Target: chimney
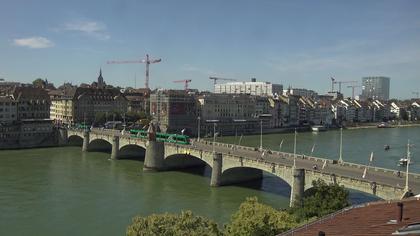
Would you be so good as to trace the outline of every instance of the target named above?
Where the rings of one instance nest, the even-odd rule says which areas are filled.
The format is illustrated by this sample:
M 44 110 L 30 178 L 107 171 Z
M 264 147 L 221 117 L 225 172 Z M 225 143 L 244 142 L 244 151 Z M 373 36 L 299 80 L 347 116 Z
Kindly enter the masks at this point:
M 319 231 L 318 236 L 325 236 L 326 235 L 325 232 L 321 231 Z
M 403 217 L 403 203 L 399 202 L 397 204 L 397 223 L 400 223 L 402 221 Z
M 256 82 L 256 78 L 251 78 L 251 82 Z

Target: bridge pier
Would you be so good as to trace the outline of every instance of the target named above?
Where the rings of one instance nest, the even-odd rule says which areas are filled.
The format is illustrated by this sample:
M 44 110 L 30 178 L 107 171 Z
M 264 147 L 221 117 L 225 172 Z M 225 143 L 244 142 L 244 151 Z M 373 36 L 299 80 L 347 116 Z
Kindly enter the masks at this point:
M 88 151 L 89 139 L 89 133 L 88 131 L 84 131 L 83 134 L 83 142 L 82 151 L 84 152 Z
M 58 131 L 58 145 L 60 146 L 64 146 L 68 144 L 68 133 L 67 129 L 65 129 L 59 128 Z
M 119 153 L 119 138 L 118 136 L 114 136 L 112 140 L 112 144 L 111 159 L 115 160 L 118 159 Z
M 290 207 L 295 206 L 301 206 L 303 202 L 302 201 L 303 196 L 304 192 L 305 180 L 305 170 L 303 169 L 293 169 L 293 181 L 291 191 L 290 203 Z
M 210 186 L 215 187 L 219 186 L 221 185 L 222 169 L 223 158 L 222 157 L 222 153 L 214 153 L 213 156 L 213 166 L 211 176 Z
M 146 150 L 144 164 L 143 171 L 159 171 L 164 169 L 164 143 L 162 142 L 155 141 L 149 140 L 146 145 Z

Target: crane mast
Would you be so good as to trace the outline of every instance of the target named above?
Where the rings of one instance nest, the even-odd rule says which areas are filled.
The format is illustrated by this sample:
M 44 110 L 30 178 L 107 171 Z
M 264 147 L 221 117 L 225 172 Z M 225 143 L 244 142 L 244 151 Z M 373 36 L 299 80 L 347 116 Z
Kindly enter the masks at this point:
M 331 92 L 334 92 L 334 85 L 337 84 L 339 85 L 339 89 L 338 92 L 341 93 L 341 90 L 342 84 L 355 83 L 359 82 L 357 81 L 337 81 L 335 78 L 331 77 Z
M 355 97 L 355 88 L 358 88 L 363 86 L 357 85 L 350 85 L 346 87 L 348 88 L 352 88 L 352 99 L 356 98 Z

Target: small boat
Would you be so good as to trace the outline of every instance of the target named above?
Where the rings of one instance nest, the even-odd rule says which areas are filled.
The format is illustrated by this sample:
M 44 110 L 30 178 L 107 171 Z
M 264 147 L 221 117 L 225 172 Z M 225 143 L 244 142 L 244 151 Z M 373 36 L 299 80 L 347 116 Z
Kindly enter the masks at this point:
M 407 152 L 406 157 L 404 157 L 400 158 L 398 165 L 401 166 L 407 166 L 413 164 L 413 161 L 411 160 L 410 143 L 411 142 L 408 142 L 407 147 Z
M 327 127 L 320 125 L 314 125 L 316 126 L 311 126 L 312 131 L 314 132 L 318 132 L 327 131 Z
M 406 166 L 409 160 L 408 158 L 400 158 L 399 163 L 398 165 L 401 166 Z
M 388 151 L 390 148 L 390 146 L 388 145 L 384 145 L 384 150 Z
M 377 128 L 392 128 L 392 126 L 390 124 L 385 122 L 381 122 L 381 123 L 377 125 Z

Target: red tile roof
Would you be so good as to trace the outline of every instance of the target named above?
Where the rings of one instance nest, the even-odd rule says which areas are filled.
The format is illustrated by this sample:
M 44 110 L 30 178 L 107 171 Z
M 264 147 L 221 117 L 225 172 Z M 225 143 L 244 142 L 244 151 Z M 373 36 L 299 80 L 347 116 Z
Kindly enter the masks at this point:
M 326 236 L 338 235 L 367 236 L 379 236 L 391 235 L 398 229 L 412 223 L 420 222 L 420 202 L 419 198 L 410 198 L 399 201 L 384 201 L 369 203 L 361 207 L 357 207 L 335 213 L 307 225 L 297 228 L 292 231 L 287 232 L 280 235 L 309 236 L 318 235 L 319 231 L 324 231 Z M 403 202 L 403 213 L 401 222 L 396 222 L 398 214 L 398 202 Z M 409 234 L 412 235 L 419 235 L 417 234 Z

